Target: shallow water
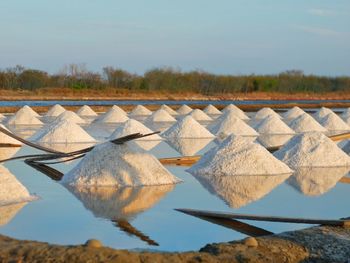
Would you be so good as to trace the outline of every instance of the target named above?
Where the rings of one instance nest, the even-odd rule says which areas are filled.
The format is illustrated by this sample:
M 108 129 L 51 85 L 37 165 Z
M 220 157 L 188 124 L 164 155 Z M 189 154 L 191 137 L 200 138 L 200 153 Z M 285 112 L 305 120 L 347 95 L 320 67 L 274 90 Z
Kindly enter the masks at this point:
M 185 182 L 172 186 L 116 189 L 112 188 L 96 189 L 68 189 L 20 161 L 5 162 L 6 167 L 33 193 L 40 196 L 39 200 L 23 205 L 1 208 L 0 213 L 0 233 L 20 239 L 38 240 L 58 244 L 80 244 L 91 238 L 99 239 L 107 246 L 116 248 L 135 249 L 153 249 L 165 251 L 174 251 L 197 250 L 208 243 L 229 241 L 244 238 L 244 234 L 174 211 L 174 208 L 189 208 L 253 214 L 330 219 L 335 219 L 350 216 L 347 210 L 349 185 L 339 181 L 348 171 L 332 169 L 298 171 L 296 175 L 288 178 L 284 176 L 262 177 L 251 176 L 236 178 L 235 182 L 226 177 L 224 186 L 219 184 L 223 182 L 207 182 L 195 178 L 186 171 L 186 167 L 174 166 L 166 166 L 170 171 Z M 160 141 L 149 151 L 158 157 L 171 157 L 183 154 L 202 154 L 217 144 L 215 141 L 202 141 L 184 140 L 179 143 Z M 250 221 L 251 224 L 276 233 L 303 228 L 307 226 L 302 224 L 287 224 Z M 94 136 L 102 140 L 115 129 L 114 125 L 84 127 Z M 12 153 L 17 156 L 27 154 L 37 153 L 38 151 L 25 146 Z M 78 161 L 63 164 L 53 165 L 57 169 L 64 173 L 72 168 Z M 0 149 L 0 157 L 11 154 L 7 148 Z M 18 127 L 16 132 L 27 134 L 27 129 Z

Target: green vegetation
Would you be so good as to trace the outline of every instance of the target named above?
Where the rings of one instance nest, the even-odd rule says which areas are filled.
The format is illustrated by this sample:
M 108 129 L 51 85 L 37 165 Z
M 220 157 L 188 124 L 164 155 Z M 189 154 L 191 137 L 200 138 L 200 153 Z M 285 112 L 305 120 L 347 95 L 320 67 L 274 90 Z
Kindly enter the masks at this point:
M 102 74 L 92 72 L 87 70 L 84 65 L 71 64 L 65 67 L 60 73 L 51 75 L 43 71 L 31 69 L 27 69 L 21 66 L 18 66 L 0 71 L 0 88 L 4 89 L 19 90 L 34 90 L 42 88 L 70 88 L 74 90 L 82 90 L 86 89 L 99 90 L 107 88 L 120 89 L 132 91 L 136 92 L 139 91 L 145 92 L 150 91 L 155 92 L 159 91 L 172 93 L 191 92 L 206 95 L 211 95 L 231 93 L 274 92 L 291 93 L 310 92 L 314 93 L 327 92 L 350 91 L 350 76 L 338 77 L 329 77 L 309 75 L 304 75 L 303 72 L 295 70 L 281 73 L 277 75 L 246 75 L 242 76 L 230 75 L 216 75 L 201 71 L 184 72 L 170 68 L 158 68 L 147 71 L 143 76 L 130 73 L 121 69 L 110 67 L 105 67 Z

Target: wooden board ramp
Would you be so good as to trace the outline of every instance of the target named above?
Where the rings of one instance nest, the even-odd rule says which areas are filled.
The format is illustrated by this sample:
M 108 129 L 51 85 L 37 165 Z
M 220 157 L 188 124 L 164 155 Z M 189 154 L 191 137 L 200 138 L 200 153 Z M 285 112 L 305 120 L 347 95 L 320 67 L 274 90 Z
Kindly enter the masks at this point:
M 263 221 L 271 222 L 286 223 L 310 224 L 322 225 L 335 226 L 350 226 L 350 220 L 346 219 L 335 220 L 323 219 L 312 219 L 304 218 L 282 217 L 274 216 L 254 215 L 231 213 L 211 211 L 202 210 L 188 209 L 174 209 L 177 211 L 190 215 L 197 217 L 210 217 L 228 219 L 237 219 L 244 220 Z

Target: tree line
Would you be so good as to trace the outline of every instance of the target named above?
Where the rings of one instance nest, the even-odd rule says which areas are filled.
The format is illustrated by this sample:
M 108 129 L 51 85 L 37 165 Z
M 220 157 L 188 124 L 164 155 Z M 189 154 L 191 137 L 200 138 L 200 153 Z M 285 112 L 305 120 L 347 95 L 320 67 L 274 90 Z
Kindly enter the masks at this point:
M 287 71 L 274 75 L 217 75 L 202 71 L 196 71 L 184 72 L 180 70 L 165 67 L 152 69 L 141 75 L 131 73 L 119 68 L 109 67 L 103 68 L 102 73 L 93 72 L 88 70 L 84 64 L 72 64 L 65 66 L 58 74 L 49 74 L 43 70 L 31 69 L 20 66 L 0 70 L 0 89 L 25 90 L 34 90 L 42 88 L 69 88 L 78 90 L 89 89 L 101 90 L 108 88 L 127 90 L 133 92 L 146 92 L 150 91 L 155 92 L 159 91 L 175 93 L 186 92 L 192 92 L 207 95 L 212 95 L 230 93 L 275 92 L 295 93 L 304 92 L 311 92 L 315 93 L 324 92 L 350 91 L 350 76 L 336 77 L 332 77 L 309 75 L 305 75 L 302 71 L 296 70 Z

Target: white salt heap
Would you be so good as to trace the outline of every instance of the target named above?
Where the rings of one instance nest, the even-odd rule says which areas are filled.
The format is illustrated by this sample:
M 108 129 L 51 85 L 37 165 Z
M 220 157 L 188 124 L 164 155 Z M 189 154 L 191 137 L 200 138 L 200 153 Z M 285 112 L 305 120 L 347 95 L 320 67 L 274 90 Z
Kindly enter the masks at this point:
M 319 123 L 329 131 L 349 131 L 350 129 L 350 128 L 347 123 L 344 122 L 338 115 L 333 112 L 332 112 L 323 117 L 319 120 Z
M 39 125 L 44 124 L 30 111 L 26 110 L 22 110 L 23 108 L 18 111 L 17 111 L 15 115 L 11 116 L 6 122 L 7 124 L 12 125 Z
M 294 119 L 305 113 L 305 111 L 304 111 L 300 108 L 296 106 L 294 106 L 294 107 L 290 109 L 282 115 L 286 119 Z
M 4 115 L 0 113 L 0 120 L 4 119 L 6 117 Z
M 210 117 L 201 110 L 200 109 L 196 109 L 194 110 L 187 115 L 190 116 L 196 120 L 199 121 L 210 121 L 213 119 Z
M 116 106 L 115 107 L 113 106 L 110 110 L 95 120 L 95 122 L 108 123 L 122 123 L 128 120 L 130 118 L 128 118 L 123 110 Z
M 190 116 L 187 116 L 179 120 L 169 128 L 160 135 L 165 138 L 211 138 L 216 137 L 194 119 Z
M 287 165 L 277 159 L 267 150 L 262 146 L 243 137 L 231 135 L 219 145 L 211 149 L 194 165 L 188 170 L 192 174 L 200 176 L 223 176 L 246 175 L 257 175 L 290 174 L 293 172 Z
M 62 183 L 65 184 L 79 186 L 79 185 L 96 186 L 137 186 L 174 184 L 182 181 L 174 176 L 166 169 L 162 165 L 157 158 L 143 150 L 133 142 L 129 142 L 119 145 L 114 144 L 110 142 L 106 142 L 96 146 L 70 171 L 63 176 Z
M 46 116 L 54 117 L 58 116 L 66 110 L 61 106 L 62 105 L 56 104 L 55 105 L 50 108 L 50 109 L 46 114 Z
M 152 111 L 151 111 L 142 105 L 138 105 L 128 114 L 131 116 L 147 116 L 152 114 Z
M 220 115 L 223 113 L 216 108 L 216 107 L 211 104 L 207 105 L 209 106 L 206 106 L 204 110 L 203 110 L 206 114 L 211 115 Z
M 259 122 L 254 126 L 253 126 L 256 131 L 257 131 L 261 134 L 295 134 L 295 132 L 283 122 L 280 118 L 275 115 L 269 115 L 269 116 Z
M 320 119 L 322 118 L 331 113 L 332 113 L 334 112 L 330 109 L 325 107 L 321 107 L 320 109 L 316 111 L 317 112 L 313 114 L 313 117 L 318 121 L 322 120 Z
M 75 123 L 79 124 L 83 124 L 87 122 L 86 121 L 80 117 L 75 113 L 71 111 L 64 111 L 64 112 L 60 114 L 60 115 L 56 117 L 55 121 L 61 121 L 66 120 Z
M 293 168 L 302 167 L 333 167 L 350 166 L 350 157 L 344 152 L 330 139 L 321 132 L 310 132 L 301 134 L 295 136 L 291 139 L 277 151 L 274 154 L 275 157 L 284 162 L 288 165 Z
M 214 138 L 170 138 L 168 139 L 167 140 L 167 144 L 168 144 L 183 156 L 193 156 L 209 144 L 213 139 Z
M 40 117 L 40 115 L 30 107 L 27 105 L 24 106 L 16 112 L 24 112 L 28 113 L 33 116 L 38 117 Z
M 7 144 L 18 145 L 22 145 L 22 142 L 19 141 L 7 135 L 2 132 L 0 132 L 0 144 Z M 9 131 L 4 125 L 0 124 L 0 127 L 8 131 Z
M 228 112 L 232 112 L 239 118 L 243 120 L 249 120 L 250 118 L 240 109 L 236 106 L 232 104 L 231 104 L 227 106 L 222 110 L 222 113 L 227 114 Z
M 125 115 L 127 115 L 127 114 L 123 109 L 116 105 L 113 105 L 110 110 L 112 110 L 116 111 Z
M 313 118 L 308 114 L 306 113 L 303 114 L 293 120 L 289 123 L 289 127 L 293 129 L 294 131 L 298 133 L 311 132 L 325 132 L 328 130 L 321 125 Z
M 161 105 L 160 109 L 167 111 L 170 115 L 178 115 L 178 113 L 168 106 L 164 104 L 162 105 Z
M 0 206 L 12 204 L 16 203 L 25 202 L 31 201 L 35 199 L 35 197 L 31 196 L 26 188 L 17 180 L 15 176 L 13 176 L 9 170 L 4 167 L 5 166 L 0 165 Z
M 189 114 L 192 110 L 192 108 L 187 105 L 182 105 L 177 111 L 177 113 L 181 115 L 185 115 Z
M 173 117 L 166 111 L 162 109 L 158 109 L 158 110 L 154 112 L 151 116 L 147 117 L 147 120 L 146 118 L 145 123 L 162 122 L 176 122 L 176 119 Z
M 97 113 L 87 105 L 85 105 L 81 107 L 77 112 L 78 115 L 81 116 L 86 116 L 88 117 L 93 116 L 97 116 Z
M 261 109 L 257 112 L 256 113 L 254 117 L 254 119 L 265 119 L 267 117 L 272 115 L 277 117 L 281 119 L 282 117 L 277 113 L 270 108 L 265 107 Z
M 259 134 L 251 127 L 242 120 L 236 116 L 233 112 L 229 111 L 227 112 L 229 113 L 224 114 L 222 119 L 220 119 L 220 122 L 211 128 L 210 131 L 217 136 L 222 139 L 232 134 L 236 135 L 247 136 L 258 136 Z
M 92 137 L 83 129 L 77 124 L 68 120 L 59 120 L 61 121 L 56 121 L 40 130 L 35 134 L 30 139 L 37 142 L 46 143 L 64 143 L 87 142 L 95 142 L 96 140 Z

